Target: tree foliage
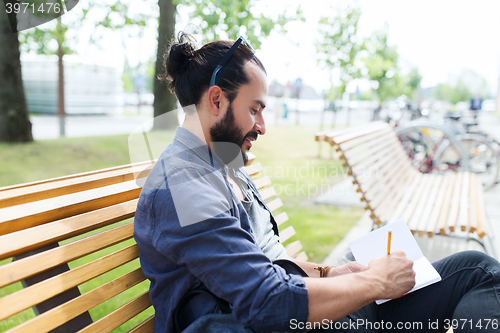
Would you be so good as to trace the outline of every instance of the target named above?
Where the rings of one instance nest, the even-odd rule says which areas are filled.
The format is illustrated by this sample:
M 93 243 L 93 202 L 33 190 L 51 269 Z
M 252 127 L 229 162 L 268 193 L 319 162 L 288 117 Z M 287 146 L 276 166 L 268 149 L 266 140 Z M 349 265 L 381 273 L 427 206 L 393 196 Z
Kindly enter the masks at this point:
M 106 30 L 122 31 L 124 36 L 128 31 L 125 29 L 132 26 L 144 27 L 150 18 L 147 14 L 130 10 L 128 3 L 121 0 L 108 0 L 106 1 L 91 0 L 87 1 L 80 1 L 77 6 L 61 17 L 61 25 L 59 28 L 56 20 L 50 22 L 46 24 L 41 28 L 35 27 L 20 33 L 19 38 L 22 45 L 23 51 L 46 55 L 52 55 L 57 54 L 58 44 L 54 41 L 60 41 L 65 55 L 74 53 L 76 47 L 81 41 L 78 33 L 82 26 L 88 26 L 93 27 L 88 43 L 100 46 L 99 45 Z M 28 2 L 33 0 L 25 0 Z
M 407 74 L 403 74 L 399 62 L 399 55 L 395 46 L 389 46 L 387 42 L 388 36 L 388 27 L 386 26 L 383 30 L 375 31 L 365 42 L 366 55 L 362 58 L 367 72 L 367 78 L 375 83 L 375 91 L 380 102 L 403 95 L 413 98 L 415 93 L 420 88 L 421 76 L 417 68 L 412 68 Z
M 205 1 L 197 0 L 172 0 L 176 3 L 183 6 L 189 6 L 191 10 L 189 17 L 198 27 L 205 40 L 210 41 L 228 38 L 235 41 L 242 34 L 252 45 L 256 49 L 260 47 L 263 37 L 268 36 L 272 30 L 284 32 L 286 23 L 291 20 L 303 19 L 300 7 L 296 8 L 290 7 L 285 9 L 282 15 L 274 18 L 263 13 L 256 13 L 255 6 L 258 2 L 263 3 L 263 1 L 251 0 L 209 0 Z
M 432 97 L 437 100 L 445 100 L 455 104 L 462 101 L 468 101 L 476 94 L 478 94 L 484 98 L 490 97 L 490 88 L 485 78 L 471 69 L 465 68 L 457 76 L 450 76 L 447 82 L 438 84 L 434 89 L 432 93 Z
M 360 52 L 363 48 L 363 42 L 357 33 L 359 19 L 361 15 L 360 8 L 349 5 L 344 9 L 338 9 L 338 14 L 334 16 L 328 16 L 320 19 L 318 28 L 320 36 L 320 40 L 317 44 L 317 50 L 320 55 L 320 62 L 331 71 L 335 69 L 339 70 L 340 85 L 338 88 L 338 92 L 341 97 L 348 85 L 352 80 L 361 76 Z

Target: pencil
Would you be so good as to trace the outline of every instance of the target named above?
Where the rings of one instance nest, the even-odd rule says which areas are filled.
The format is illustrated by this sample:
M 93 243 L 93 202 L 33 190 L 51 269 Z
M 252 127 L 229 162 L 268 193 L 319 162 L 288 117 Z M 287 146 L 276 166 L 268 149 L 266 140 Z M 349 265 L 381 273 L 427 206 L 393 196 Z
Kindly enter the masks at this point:
M 387 254 L 389 255 L 391 251 L 391 243 L 392 231 L 393 230 L 389 229 L 388 234 L 388 239 L 387 250 Z

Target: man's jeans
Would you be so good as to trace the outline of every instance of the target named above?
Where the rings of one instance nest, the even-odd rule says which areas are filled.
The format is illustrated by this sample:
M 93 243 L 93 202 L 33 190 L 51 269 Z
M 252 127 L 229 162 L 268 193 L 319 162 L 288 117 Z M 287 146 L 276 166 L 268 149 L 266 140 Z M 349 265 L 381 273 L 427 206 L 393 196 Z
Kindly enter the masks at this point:
M 445 332 L 452 326 L 455 333 L 464 332 L 498 332 L 500 328 L 500 263 L 494 259 L 480 252 L 472 251 L 464 251 L 438 261 L 433 264 L 442 277 L 442 281 L 419 290 L 397 299 L 378 305 L 373 303 L 357 311 L 347 318 L 331 323 L 324 321 L 319 332 Z M 188 327 L 185 332 L 196 332 L 200 330 L 208 332 L 252 332 L 234 321 L 230 315 L 210 315 L 206 319 L 201 318 Z M 305 332 L 303 331 L 290 329 L 290 332 Z M 219 321 L 216 316 L 221 316 Z
M 480 252 L 472 251 L 464 251 L 438 261 L 433 264 L 442 277 L 442 281 L 419 290 L 397 299 L 378 305 L 373 303 L 363 308 L 351 315 L 351 320 L 361 324 L 364 319 L 367 331 L 384 332 L 394 331 L 415 332 L 446 332 L 449 327 L 453 327 L 455 333 L 462 332 L 498 332 L 500 328 L 500 263 L 494 259 Z M 363 332 L 361 326 L 354 332 Z M 341 329 L 337 331 L 350 332 Z

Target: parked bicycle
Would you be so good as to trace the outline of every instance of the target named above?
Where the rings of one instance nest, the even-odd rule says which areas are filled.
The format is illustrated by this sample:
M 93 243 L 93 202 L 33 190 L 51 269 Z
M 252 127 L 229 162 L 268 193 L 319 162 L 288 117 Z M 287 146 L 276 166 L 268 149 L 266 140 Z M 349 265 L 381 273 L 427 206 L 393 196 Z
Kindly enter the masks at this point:
M 406 151 L 419 171 L 429 173 L 442 173 L 450 171 L 469 170 L 478 174 L 486 191 L 499 182 L 500 154 L 500 146 L 483 133 L 470 131 L 470 126 L 462 128 L 455 123 L 458 119 L 452 119 L 446 117 L 440 122 L 422 119 L 411 121 L 406 124 L 396 127 L 396 132 Z

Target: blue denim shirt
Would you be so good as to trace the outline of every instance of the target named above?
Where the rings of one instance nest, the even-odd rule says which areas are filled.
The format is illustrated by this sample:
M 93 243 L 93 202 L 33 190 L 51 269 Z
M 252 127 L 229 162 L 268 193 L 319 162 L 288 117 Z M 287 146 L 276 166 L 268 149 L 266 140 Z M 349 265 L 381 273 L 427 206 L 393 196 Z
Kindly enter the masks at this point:
M 289 274 L 280 266 L 275 264 L 264 254 L 255 241 L 247 214 L 228 183 L 226 166 L 201 140 L 184 128 L 178 128 L 173 142 L 165 148 L 149 175 L 140 196 L 134 222 L 134 236 L 139 246 L 141 266 L 144 273 L 151 282 L 150 295 L 155 311 L 155 332 L 173 332 L 173 313 L 181 298 L 190 290 L 206 288 L 218 297 L 228 302 L 235 320 L 259 331 L 280 331 L 290 329 L 290 319 L 306 322 L 308 315 L 308 293 L 301 275 Z M 184 315 L 188 323 L 202 315 L 214 312 L 215 303 L 200 297 L 193 299 Z

